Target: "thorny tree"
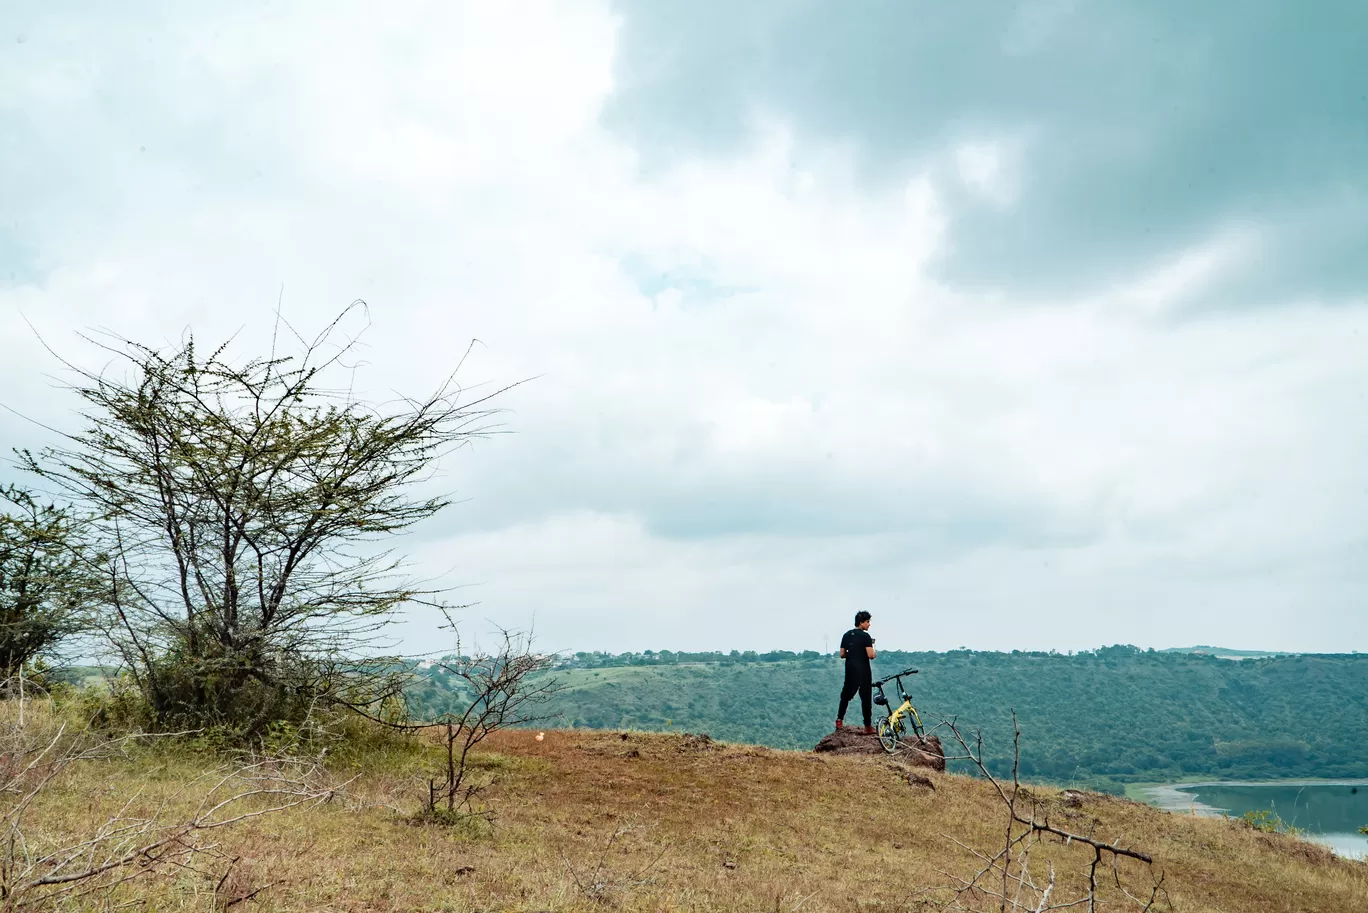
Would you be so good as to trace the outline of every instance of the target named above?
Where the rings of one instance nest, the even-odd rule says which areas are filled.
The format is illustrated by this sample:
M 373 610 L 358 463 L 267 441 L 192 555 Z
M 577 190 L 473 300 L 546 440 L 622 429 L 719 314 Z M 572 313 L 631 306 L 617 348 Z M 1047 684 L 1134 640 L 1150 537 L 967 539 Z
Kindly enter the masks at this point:
M 228 357 L 225 343 L 205 355 L 191 336 L 167 352 L 121 338 L 88 338 L 128 369 L 125 376 L 68 366 L 79 378 L 71 387 L 85 402 L 84 429 L 36 458 L 25 453 L 26 467 L 55 482 L 101 520 L 114 613 L 107 632 L 163 726 L 213 723 L 255 733 L 276 719 L 297 719 L 319 700 L 367 700 L 356 676 L 387 665 L 348 663 L 406 603 L 437 603 L 440 593 L 422 589 L 401 574 L 401 562 L 376 542 L 438 512 L 449 501 L 412 493 L 441 455 L 487 432 L 491 393 L 468 401 L 453 375 L 432 394 L 378 408 L 324 385 L 333 373 L 347 370 L 358 343 L 342 337 L 341 321 L 366 307 L 356 301 L 310 342 L 277 316 L 275 340 L 291 334 L 303 351 L 294 356 L 271 354 L 239 362 Z
M 29 492 L 14 486 L 0 488 L 0 678 L 13 681 L 37 657 L 50 658 L 63 641 L 89 627 L 91 609 L 98 603 L 101 581 L 90 572 L 90 560 L 83 546 L 81 525 L 68 509 L 41 502 Z
M 940 908 L 965 913 L 1040 913 L 1063 910 L 1084 910 L 1088 913 L 1118 907 L 1104 906 L 1106 894 L 1114 897 L 1127 909 L 1140 913 L 1171 909 L 1162 873 L 1154 874 L 1152 857 L 1136 848 L 1097 838 L 1094 832 L 1078 833 L 1051 822 L 1051 807 L 1022 787 L 1019 781 L 1020 732 L 1013 712 L 1014 742 L 1011 784 L 1004 784 L 985 766 L 981 732 L 967 736 L 953 720 L 943 721 L 935 728 L 945 727 L 964 753 L 946 761 L 966 761 L 993 786 L 1003 804 L 1005 815 L 1002 846 L 994 854 L 953 841 L 976 857 L 982 865 L 970 878 L 953 876 L 957 886 L 951 898 Z M 1077 848 L 1082 858 L 1075 873 L 1059 873 L 1051 862 L 1033 865 L 1032 849 L 1044 841 Z M 1140 868 L 1151 882 L 1146 890 L 1129 886 L 1135 874 L 1123 874 L 1123 861 Z

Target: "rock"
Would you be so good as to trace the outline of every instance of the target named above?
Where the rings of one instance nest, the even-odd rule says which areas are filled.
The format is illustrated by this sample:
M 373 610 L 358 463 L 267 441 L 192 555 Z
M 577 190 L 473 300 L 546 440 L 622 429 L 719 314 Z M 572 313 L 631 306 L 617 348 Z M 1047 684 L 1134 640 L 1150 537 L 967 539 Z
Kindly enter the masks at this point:
M 936 787 L 933 781 L 926 777 L 913 771 L 907 764 L 894 760 L 887 763 L 887 768 L 897 774 L 911 787 L 924 787 L 934 791 Z
M 814 752 L 847 755 L 889 756 L 876 735 L 867 735 L 853 727 L 834 731 L 821 739 L 814 748 Z M 945 768 L 945 759 L 940 739 L 933 735 L 923 739 L 915 737 L 905 738 L 892 756 L 903 762 L 944 772 Z
M 934 792 L 936 787 L 933 782 L 927 777 L 916 773 L 908 772 L 906 775 L 906 782 L 911 787 L 923 787 L 928 788 Z

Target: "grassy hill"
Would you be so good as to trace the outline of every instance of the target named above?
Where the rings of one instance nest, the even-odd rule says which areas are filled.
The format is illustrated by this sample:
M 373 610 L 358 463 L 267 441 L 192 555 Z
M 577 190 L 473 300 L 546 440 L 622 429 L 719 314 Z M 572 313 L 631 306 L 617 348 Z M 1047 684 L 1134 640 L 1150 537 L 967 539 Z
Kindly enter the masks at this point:
M 995 851 L 1002 841 L 1003 804 L 986 781 L 951 774 L 927 774 L 932 786 L 909 786 L 905 771 L 882 758 L 835 758 L 670 735 L 550 731 L 540 743 L 526 730 L 497 734 L 475 760 L 480 774 L 496 779 L 486 798 L 496 818 L 492 829 L 418 823 L 411 816 L 438 761 L 430 749 L 377 749 L 334 764 L 333 777 L 348 784 L 332 802 L 245 821 L 212 837 L 224 859 L 238 858 L 230 878 L 219 884 L 217 866 L 200 873 L 173 868 L 78 908 L 94 910 L 137 898 L 140 909 L 296 911 L 733 911 L 924 910 L 947 898 L 954 877 L 968 877 L 981 866 L 973 850 Z M 1132 844 L 1153 856 L 1173 909 L 1189 913 L 1336 912 L 1366 909 L 1368 865 L 1342 860 L 1311 844 L 1228 821 L 1168 813 L 1112 796 L 1088 793 L 1072 805 L 1052 790 L 1036 788 L 1033 796 L 1058 824 Z M 164 804 L 171 814 L 192 807 L 215 759 L 169 750 L 157 756 L 106 760 L 73 768 L 45 794 L 31 819 L 52 832 L 81 833 L 112 815 Z M 1051 841 L 1033 849 L 1034 872 L 1057 871 L 1056 901 L 1078 889 L 1091 851 Z M 1126 860 L 1120 871 L 1133 887 L 1152 884 L 1142 865 Z M 1125 910 L 1107 872 L 1102 910 Z M 272 886 L 240 906 L 233 901 L 264 885 Z
M 1118 646 L 1072 655 L 1010 652 L 884 653 L 875 661 L 876 676 L 913 666 L 922 670 L 912 681 L 916 701 L 927 718 L 957 717 L 962 724 L 984 728 L 990 760 L 1002 771 L 1010 758 L 1012 710 L 1021 720 L 1024 776 L 1062 784 L 1079 783 L 1120 793 L 1123 783 L 1201 777 L 1248 778 L 1368 777 L 1368 655 L 1291 655 L 1230 661 L 1207 653 L 1142 651 Z M 786 748 L 809 748 L 831 728 L 842 673 L 839 660 L 817 654 L 732 654 L 701 662 L 696 654 L 582 654 L 555 672 L 565 689 L 553 707 L 560 726 L 704 732 L 721 739 Z M 441 707 L 446 683 L 436 674 L 414 696 L 429 707 Z

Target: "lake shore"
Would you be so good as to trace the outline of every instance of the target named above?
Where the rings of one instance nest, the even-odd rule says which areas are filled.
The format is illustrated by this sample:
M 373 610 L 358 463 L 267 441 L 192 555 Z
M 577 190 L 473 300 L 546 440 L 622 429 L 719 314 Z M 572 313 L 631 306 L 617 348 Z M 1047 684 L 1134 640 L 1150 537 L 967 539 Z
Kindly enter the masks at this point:
M 1145 802 L 1167 810 L 1185 810 L 1192 804 L 1211 811 L 1211 806 L 1202 805 L 1190 796 L 1182 797 L 1182 793 L 1193 789 L 1223 786 L 1269 786 L 1292 787 L 1315 786 L 1355 786 L 1368 788 L 1368 778 L 1299 778 L 1295 779 L 1268 779 L 1254 780 L 1206 779 L 1176 780 L 1159 783 L 1126 783 L 1124 795 L 1128 798 Z
M 1368 793 L 1368 779 L 1360 778 L 1334 779 L 1237 780 L 1199 780 L 1158 784 L 1129 784 L 1126 791 L 1129 797 L 1173 813 L 1184 813 L 1205 817 L 1240 817 L 1227 809 L 1201 802 L 1196 794 L 1197 790 L 1224 787 L 1268 787 L 1287 788 L 1347 786 L 1364 788 Z M 1307 830 L 1301 835 L 1304 839 L 1327 846 L 1340 856 L 1356 859 L 1368 859 L 1368 836 L 1351 832 L 1320 832 Z

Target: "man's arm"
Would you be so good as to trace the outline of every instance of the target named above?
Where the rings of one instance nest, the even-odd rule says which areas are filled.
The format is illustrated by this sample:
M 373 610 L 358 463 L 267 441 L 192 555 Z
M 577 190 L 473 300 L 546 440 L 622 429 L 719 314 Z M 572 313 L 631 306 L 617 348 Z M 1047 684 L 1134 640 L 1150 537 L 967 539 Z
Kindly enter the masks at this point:
M 847 656 L 847 649 L 844 647 L 840 647 L 840 658 L 845 659 Z
M 869 659 L 873 659 L 877 657 L 877 653 L 874 645 L 874 639 L 866 634 L 866 637 L 870 644 L 865 648 Z

